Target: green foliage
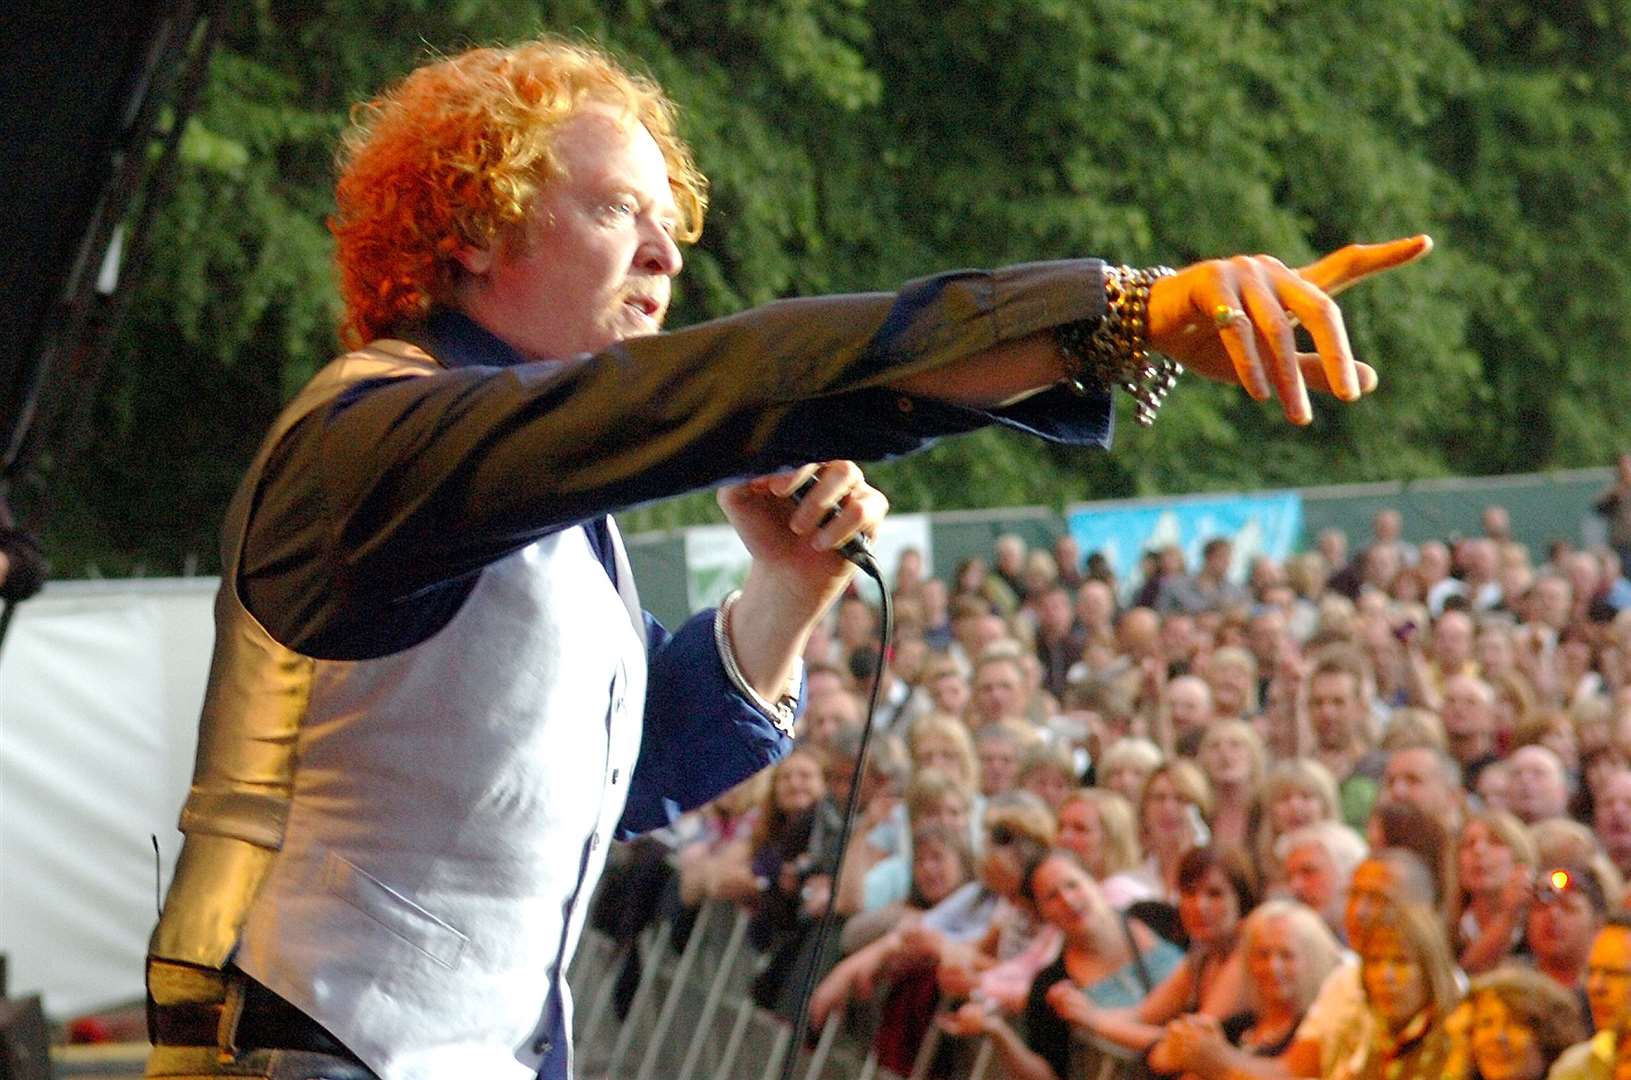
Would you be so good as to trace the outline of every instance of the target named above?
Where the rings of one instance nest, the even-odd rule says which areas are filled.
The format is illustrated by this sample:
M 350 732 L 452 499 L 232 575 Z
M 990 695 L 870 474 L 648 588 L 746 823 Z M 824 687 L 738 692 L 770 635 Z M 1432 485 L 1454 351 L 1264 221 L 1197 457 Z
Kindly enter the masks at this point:
M 1122 424 L 1114 455 L 1048 447 L 989 431 L 874 470 L 898 509 L 927 509 L 1599 464 L 1623 438 L 1631 391 L 1622 362 L 1631 346 L 1631 273 L 1622 254 L 1631 219 L 1631 2 L 1610 0 L 1307 3 L 1300 0 L 947 0 L 936 5 L 855 0 L 330 0 L 325 4 L 260 1 L 239 7 L 183 146 L 183 172 L 160 222 L 155 261 L 96 407 L 97 438 L 68 477 L 52 541 L 62 567 L 176 569 L 184 552 L 205 553 L 236 476 L 278 404 L 331 354 L 335 313 L 326 231 L 333 147 L 350 105 L 433 54 L 549 30 L 593 36 L 650 72 L 673 94 L 713 189 L 713 211 L 679 288 L 675 322 L 691 322 L 792 293 L 883 288 L 938 269 L 1091 253 L 1130 263 L 1171 262 L 1262 249 L 1297 263 L 1348 241 L 1431 231 L 1440 249 L 1427 263 L 1357 289 L 1342 302 L 1357 352 L 1383 372 L 1382 390 L 1360 408 L 1319 407 L 1314 427 L 1301 432 L 1238 392 L 1186 380 L 1151 433 Z M 636 527 L 663 527 L 715 516 L 712 498 L 701 495 L 638 511 Z

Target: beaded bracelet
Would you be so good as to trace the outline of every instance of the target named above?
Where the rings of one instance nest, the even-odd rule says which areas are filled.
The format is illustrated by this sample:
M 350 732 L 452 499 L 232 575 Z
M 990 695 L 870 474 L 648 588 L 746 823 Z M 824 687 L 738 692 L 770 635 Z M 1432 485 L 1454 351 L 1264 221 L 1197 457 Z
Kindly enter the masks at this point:
M 794 724 L 798 702 L 795 693 L 785 693 L 774 703 L 770 702 L 751 685 L 740 668 L 729 633 L 730 612 L 742 594 L 738 589 L 725 597 L 719 606 L 714 623 L 714 632 L 717 649 L 726 674 L 738 690 L 762 712 L 770 718 L 779 731 L 789 738 L 795 738 Z
M 1151 286 L 1157 279 L 1175 274 L 1171 267 L 1135 268 L 1124 266 L 1106 266 L 1104 273 L 1106 312 L 1103 317 L 1064 324 L 1055 329 L 1055 342 L 1066 364 L 1066 385 L 1079 396 L 1118 386 L 1132 395 L 1135 405 L 1134 420 L 1141 426 L 1148 427 L 1183 369 L 1175 360 L 1148 350 L 1148 312 Z

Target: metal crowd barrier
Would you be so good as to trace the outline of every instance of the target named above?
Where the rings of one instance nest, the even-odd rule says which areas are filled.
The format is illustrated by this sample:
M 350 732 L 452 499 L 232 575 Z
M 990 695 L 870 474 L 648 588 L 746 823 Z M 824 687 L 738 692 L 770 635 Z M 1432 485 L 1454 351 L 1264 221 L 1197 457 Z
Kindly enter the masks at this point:
M 775 1080 L 791 1048 L 791 1026 L 782 1018 L 755 1005 L 748 989 L 762 962 L 744 940 L 749 914 L 732 903 L 715 901 L 701 908 L 683 950 L 676 955 L 671 948 L 673 928 L 665 919 L 645 931 L 639 944 L 643 960 L 641 976 L 626 1018 L 619 1022 L 612 1004 L 616 982 L 632 944 L 621 946 L 591 927 L 567 976 L 577 1006 L 574 1027 L 578 1075 L 585 1080 Z M 905 1079 L 879 1065 L 873 1039 L 878 1021 L 877 1009 L 854 1006 L 831 1017 L 813 1048 L 802 1050 L 793 1075 L 801 1080 L 925 1080 L 945 1037 L 932 1025 Z M 953 1080 L 999 1080 L 1006 1075 L 989 1039 L 959 1040 Z M 1063 1080 L 1115 1080 L 1125 1061 L 1105 1054 L 1090 1076 Z

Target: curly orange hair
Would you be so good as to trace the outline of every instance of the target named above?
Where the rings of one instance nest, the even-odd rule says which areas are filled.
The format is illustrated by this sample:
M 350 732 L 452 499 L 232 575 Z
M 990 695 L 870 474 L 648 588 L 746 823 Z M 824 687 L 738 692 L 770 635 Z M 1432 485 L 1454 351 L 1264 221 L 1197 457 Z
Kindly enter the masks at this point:
M 707 200 L 707 183 L 675 129 L 675 108 L 653 81 L 627 71 L 599 48 L 546 37 L 510 48 L 480 48 L 419 68 L 372 101 L 356 106 L 340 149 L 335 215 L 330 219 L 345 310 L 340 336 L 347 347 L 359 347 L 397 325 L 422 320 L 433 304 L 448 300 L 462 270 L 453 256 L 463 246 L 485 247 L 517 231 L 536 192 L 562 172 L 553 152 L 553 136 L 586 100 L 611 104 L 642 123 L 661 148 L 680 218 L 675 238 L 692 243 L 700 233 Z

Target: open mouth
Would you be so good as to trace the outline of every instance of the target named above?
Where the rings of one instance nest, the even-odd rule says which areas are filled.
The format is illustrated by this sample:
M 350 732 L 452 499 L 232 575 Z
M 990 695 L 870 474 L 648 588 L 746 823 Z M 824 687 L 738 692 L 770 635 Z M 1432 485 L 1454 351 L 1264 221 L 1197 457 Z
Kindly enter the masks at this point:
M 629 297 L 624 301 L 625 306 L 648 321 L 655 322 L 661 310 L 661 305 L 653 297 L 636 295 Z

